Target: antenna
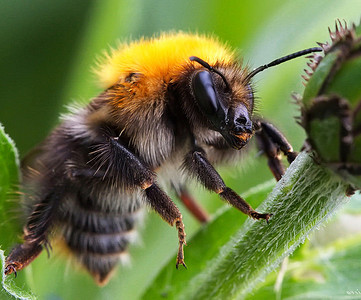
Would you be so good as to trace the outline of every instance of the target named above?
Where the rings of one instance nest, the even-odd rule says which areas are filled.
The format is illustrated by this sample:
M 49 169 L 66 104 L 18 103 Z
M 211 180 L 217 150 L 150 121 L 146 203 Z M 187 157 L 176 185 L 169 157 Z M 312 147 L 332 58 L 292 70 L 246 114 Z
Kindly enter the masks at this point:
M 213 72 L 217 74 L 221 77 L 225 84 L 227 89 L 230 90 L 230 86 L 225 77 L 221 72 L 216 69 L 215 69 L 212 67 L 206 62 L 198 57 L 194 56 L 189 57 L 189 58 L 191 61 L 195 61 L 204 67 Z
M 311 48 L 299 51 L 285 56 L 280 58 L 273 61 L 268 64 L 261 66 L 257 68 L 252 71 L 246 76 L 245 81 L 248 81 L 257 74 L 270 67 L 278 65 L 285 62 L 304 55 L 315 52 L 319 52 L 323 51 L 323 49 L 319 47 L 313 47 L 315 48 Z

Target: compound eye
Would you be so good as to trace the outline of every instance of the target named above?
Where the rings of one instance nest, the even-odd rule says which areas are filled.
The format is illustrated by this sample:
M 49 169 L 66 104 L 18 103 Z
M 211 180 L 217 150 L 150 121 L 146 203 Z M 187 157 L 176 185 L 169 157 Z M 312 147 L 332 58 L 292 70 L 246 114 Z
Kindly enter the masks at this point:
M 193 91 L 197 102 L 200 107 L 207 116 L 211 116 L 216 114 L 219 109 L 220 105 L 215 89 L 210 72 L 206 71 L 199 71 L 194 77 L 192 83 Z

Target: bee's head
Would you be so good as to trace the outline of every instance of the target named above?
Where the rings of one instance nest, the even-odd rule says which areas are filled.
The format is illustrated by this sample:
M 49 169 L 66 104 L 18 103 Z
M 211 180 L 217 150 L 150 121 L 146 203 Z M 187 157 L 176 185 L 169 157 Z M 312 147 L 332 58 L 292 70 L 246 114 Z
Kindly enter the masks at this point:
M 236 149 L 240 149 L 246 144 L 253 133 L 252 115 L 253 111 L 253 93 L 249 84 L 239 79 L 237 83 L 237 78 L 232 78 L 232 82 L 228 82 L 224 75 L 219 71 L 211 67 L 205 62 L 197 57 L 191 57 L 190 59 L 201 64 L 205 69 L 196 70 L 192 78 L 191 87 L 195 102 L 204 117 L 208 120 L 211 125 L 212 129 L 218 131 L 224 138 L 230 146 Z
M 265 65 L 260 66 L 247 74 L 243 74 L 237 67 L 228 69 L 225 69 L 227 73 L 227 77 L 219 70 L 211 66 L 200 58 L 193 56 L 189 59 L 198 63 L 204 67 L 204 69 L 195 70 L 192 80 L 191 87 L 193 98 L 202 114 L 214 130 L 218 131 L 222 135 L 229 145 L 236 149 L 242 148 L 253 134 L 252 116 L 254 99 L 250 81 L 257 74 L 268 68 L 310 53 L 324 51 L 319 47 L 315 47 L 296 52 L 277 59 Z M 228 78 L 231 79 L 231 83 L 226 79 Z

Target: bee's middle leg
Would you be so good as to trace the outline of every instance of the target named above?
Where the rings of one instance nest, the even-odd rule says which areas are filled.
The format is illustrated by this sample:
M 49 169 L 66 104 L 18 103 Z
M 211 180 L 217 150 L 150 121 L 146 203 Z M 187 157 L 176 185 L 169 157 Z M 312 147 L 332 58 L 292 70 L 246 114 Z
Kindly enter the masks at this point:
M 255 211 L 246 201 L 230 188 L 226 186 L 226 185 L 221 177 L 208 160 L 207 160 L 205 152 L 202 148 L 196 147 L 189 152 L 185 158 L 184 164 L 184 168 L 192 175 L 196 177 L 204 186 L 210 190 L 215 192 L 220 195 L 220 197 L 236 208 L 241 211 L 245 214 L 255 219 L 264 219 L 268 221 L 272 214 L 262 214 Z
M 184 259 L 183 247 L 186 243 L 184 225 L 182 219 L 182 215 L 177 207 L 166 193 L 160 188 L 156 182 L 156 176 L 138 156 L 133 153 L 115 137 L 107 136 L 107 142 L 101 147 L 107 151 L 103 151 L 100 155 L 112 155 L 111 159 L 108 161 L 119 161 L 119 158 L 123 158 L 120 162 L 109 166 L 109 174 L 124 174 L 124 176 L 117 177 L 126 185 L 140 187 L 145 193 L 147 203 L 168 223 L 172 226 L 175 226 L 178 232 L 179 247 L 178 252 L 176 266 L 181 265 L 185 266 Z M 106 158 L 99 157 L 100 161 L 108 159 Z

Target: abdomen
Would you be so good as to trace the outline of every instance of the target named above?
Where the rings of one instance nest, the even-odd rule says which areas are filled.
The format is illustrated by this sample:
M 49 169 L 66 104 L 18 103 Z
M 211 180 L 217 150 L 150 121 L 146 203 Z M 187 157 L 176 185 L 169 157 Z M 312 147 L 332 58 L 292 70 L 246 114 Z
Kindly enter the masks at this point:
M 62 202 L 59 208 L 58 223 L 64 241 L 76 258 L 90 273 L 98 284 L 102 285 L 106 283 L 121 258 L 127 254 L 128 245 L 136 239 L 136 226 L 139 220 L 142 216 L 142 197 L 136 190 L 131 192 L 121 192 L 121 189 L 112 188 L 105 184 L 98 183 L 92 186 L 85 184 L 66 197 Z

